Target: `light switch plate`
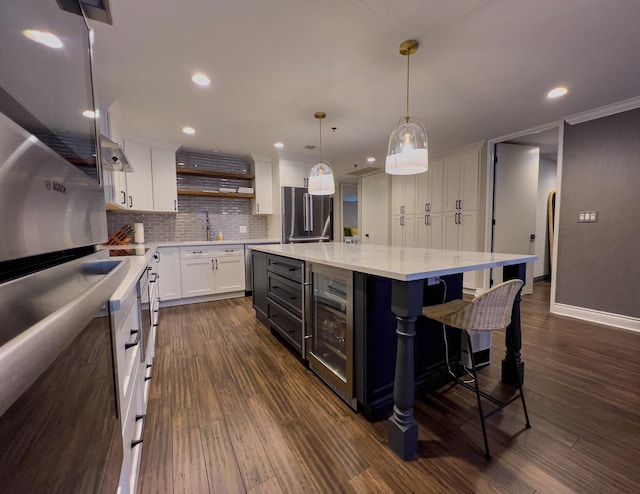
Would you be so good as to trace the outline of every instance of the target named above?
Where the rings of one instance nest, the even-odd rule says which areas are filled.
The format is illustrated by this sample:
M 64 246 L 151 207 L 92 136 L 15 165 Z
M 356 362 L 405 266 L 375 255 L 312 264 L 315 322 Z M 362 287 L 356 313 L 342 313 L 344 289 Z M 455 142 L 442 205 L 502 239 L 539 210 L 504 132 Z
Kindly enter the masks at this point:
M 240 226 L 239 228 L 239 232 L 242 233 L 247 233 L 247 226 Z
M 578 214 L 578 222 L 581 223 L 594 223 L 598 221 L 598 211 L 579 211 Z

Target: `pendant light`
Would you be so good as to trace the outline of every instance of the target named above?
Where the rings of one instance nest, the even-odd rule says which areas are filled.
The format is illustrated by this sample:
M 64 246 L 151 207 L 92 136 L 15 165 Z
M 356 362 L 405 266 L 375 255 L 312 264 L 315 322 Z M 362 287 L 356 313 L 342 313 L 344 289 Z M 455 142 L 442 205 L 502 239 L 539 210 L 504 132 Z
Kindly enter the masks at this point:
M 323 161 L 322 152 L 322 121 L 327 115 L 323 112 L 315 112 L 314 117 L 319 120 L 320 130 L 320 143 L 319 148 L 320 154 L 320 158 L 319 162 L 313 165 L 310 172 L 308 183 L 308 193 L 312 195 L 330 195 L 335 193 L 334 175 L 329 164 Z
M 426 172 L 428 168 L 428 144 L 425 126 L 420 119 L 409 116 L 409 56 L 417 51 L 419 44 L 416 40 L 403 41 L 399 48 L 400 54 L 407 57 L 407 80 L 406 113 L 399 121 L 396 128 L 392 133 L 389 142 L 385 166 L 386 173 L 393 175 L 411 175 Z

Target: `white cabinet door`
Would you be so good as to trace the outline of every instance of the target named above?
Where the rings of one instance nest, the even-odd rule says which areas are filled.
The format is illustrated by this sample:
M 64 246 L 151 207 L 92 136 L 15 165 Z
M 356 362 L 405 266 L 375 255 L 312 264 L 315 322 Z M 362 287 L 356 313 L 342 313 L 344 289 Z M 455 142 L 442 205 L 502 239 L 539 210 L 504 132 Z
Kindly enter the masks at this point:
M 245 273 L 244 256 L 220 256 L 215 259 L 215 265 L 216 267 L 214 276 L 215 280 L 215 293 L 222 293 L 238 291 L 245 289 Z
M 416 212 L 416 196 L 417 192 L 418 178 L 414 176 L 392 176 L 392 214 L 396 215 L 401 214 L 412 214 Z
M 422 248 L 439 249 L 443 249 L 442 236 L 442 213 L 436 213 L 430 212 L 416 215 L 416 247 Z
M 391 245 L 399 247 L 416 247 L 416 216 L 413 215 L 392 216 L 392 232 Z
M 478 196 L 479 152 L 475 151 L 463 155 L 461 159 L 460 196 L 460 209 L 467 210 L 478 210 Z
M 297 163 L 282 161 L 280 163 L 280 186 L 308 187 L 308 166 Z
M 125 172 L 110 170 L 103 170 L 103 185 L 105 198 L 105 202 L 107 209 L 119 210 L 128 209 Z
M 254 182 L 254 189 L 256 197 L 253 201 L 253 214 L 273 214 L 273 185 L 272 162 L 257 161 L 255 162 L 254 173 L 255 177 Z
M 459 209 L 460 189 L 460 178 L 461 170 L 460 165 L 461 161 L 460 156 L 454 156 L 444 160 L 444 171 L 443 175 L 444 179 L 443 190 L 443 211 L 453 211 Z
M 207 295 L 215 293 L 215 279 L 214 275 L 215 261 L 211 258 L 194 258 L 190 259 L 181 259 L 182 298 Z
M 417 175 L 416 213 L 422 214 L 432 212 L 439 212 L 443 210 L 443 174 L 444 164 L 443 160 L 439 160 L 430 162 L 428 172 Z
M 153 210 L 159 212 L 177 212 L 177 190 L 176 169 L 175 152 L 172 150 L 152 148 L 151 153 L 152 176 L 153 192 Z
M 163 247 L 158 249 L 159 263 L 158 262 L 159 288 L 159 295 L 161 301 L 181 299 L 182 295 L 181 265 L 180 258 L 179 247 Z
M 151 164 L 151 151 L 149 147 L 131 140 L 124 139 L 124 149 L 128 159 L 134 171 L 127 174 L 127 200 L 129 209 L 139 211 L 153 211 L 152 165 Z
M 391 230 L 391 246 L 395 247 L 399 247 L 403 246 L 403 225 L 402 227 L 403 218 L 402 216 L 394 215 L 391 219 L 392 223 Z

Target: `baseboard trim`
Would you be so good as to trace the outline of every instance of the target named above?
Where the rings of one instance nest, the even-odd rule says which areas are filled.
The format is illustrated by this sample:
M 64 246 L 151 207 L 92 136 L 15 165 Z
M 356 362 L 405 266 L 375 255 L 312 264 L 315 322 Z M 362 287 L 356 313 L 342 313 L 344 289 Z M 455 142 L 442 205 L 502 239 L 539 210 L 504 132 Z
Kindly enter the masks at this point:
M 637 318 L 579 307 L 556 303 L 551 305 L 550 312 L 554 314 L 575 318 L 587 321 L 605 325 L 632 331 L 640 332 L 640 318 Z

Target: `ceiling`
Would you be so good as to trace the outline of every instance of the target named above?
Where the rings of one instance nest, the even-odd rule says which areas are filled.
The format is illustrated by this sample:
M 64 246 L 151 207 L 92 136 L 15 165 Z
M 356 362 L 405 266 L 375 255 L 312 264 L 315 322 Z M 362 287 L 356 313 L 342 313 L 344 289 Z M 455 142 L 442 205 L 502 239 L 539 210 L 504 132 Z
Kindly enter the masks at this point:
M 92 22 L 96 33 L 95 76 L 98 93 L 118 100 L 126 132 L 156 142 L 172 143 L 194 149 L 266 156 L 274 152 L 273 143 L 282 140 L 288 153 L 306 153 L 311 164 L 319 150 L 305 151 L 305 145 L 319 145 L 318 121 L 312 116 L 319 110 L 328 113 L 323 125 L 323 154 L 331 161 L 339 181 L 358 181 L 345 173 L 368 165 L 366 157 L 375 156 L 374 166 L 383 167 L 389 136 L 406 109 L 406 59 L 397 52 L 402 40 L 417 39 L 421 47 L 411 58 L 410 114 L 426 122 L 431 156 L 476 141 L 489 139 L 552 122 L 569 115 L 637 96 L 640 88 L 640 29 L 640 0 L 404 0 L 398 3 L 385 0 L 245 0 L 223 1 L 199 0 L 110 0 L 113 25 Z M 205 71 L 213 81 L 209 88 L 196 87 L 189 78 L 194 71 Z M 562 99 L 546 100 L 546 93 L 556 85 L 566 85 L 571 92 Z M 187 124 L 198 132 L 190 137 L 180 131 Z

